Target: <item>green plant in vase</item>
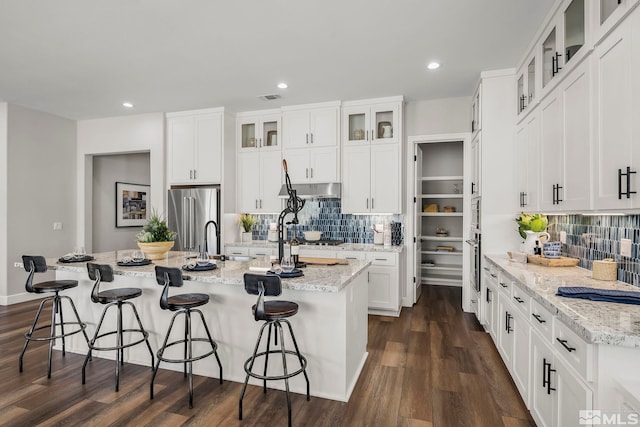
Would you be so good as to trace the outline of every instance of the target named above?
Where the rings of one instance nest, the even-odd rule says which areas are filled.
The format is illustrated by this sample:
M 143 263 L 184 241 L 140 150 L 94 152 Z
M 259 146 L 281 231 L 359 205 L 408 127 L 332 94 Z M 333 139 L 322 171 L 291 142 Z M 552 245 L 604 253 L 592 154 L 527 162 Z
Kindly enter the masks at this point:
M 177 236 L 176 232 L 169 230 L 166 220 L 153 210 L 150 218 L 147 223 L 143 228 L 136 236 L 137 243 L 140 248 L 145 253 L 145 257 L 152 260 L 157 259 L 163 259 L 169 250 L 173 247 Z
M 242 241 L 249 240 L 250 242 L 251 238 L 252 230 L 255 225 L 257 221 L 256 217 L 250 214 L 240 214 L 239 219 L 239 223 L 241 227 L 242 231 Z

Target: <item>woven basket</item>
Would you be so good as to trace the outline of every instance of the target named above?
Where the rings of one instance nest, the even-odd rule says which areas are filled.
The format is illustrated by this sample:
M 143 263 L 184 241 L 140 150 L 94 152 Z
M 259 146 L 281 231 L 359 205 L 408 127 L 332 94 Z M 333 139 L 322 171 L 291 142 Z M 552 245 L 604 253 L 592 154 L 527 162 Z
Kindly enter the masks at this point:
M 617 264 L 614 260 L 609 258 L 610 259 L 604 259 L 600 261 L 593 261 L 592 278 L 597 280 L 612 281 L 617 280 Z

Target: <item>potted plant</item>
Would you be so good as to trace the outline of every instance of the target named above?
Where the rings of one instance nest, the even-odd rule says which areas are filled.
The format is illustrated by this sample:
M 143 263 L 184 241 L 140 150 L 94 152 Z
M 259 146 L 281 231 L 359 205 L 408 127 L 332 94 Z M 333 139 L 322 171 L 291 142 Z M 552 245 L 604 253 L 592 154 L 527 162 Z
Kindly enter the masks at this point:
M 516 222 L 518 225 L 518 231 L 520 235 L 524 240 L 521 250 L 529 254 L 533 254 L 537 241 L 540 246 L 545 241 L 549 240 L 550 236 L 546 231 L 548 224 L 548 217 L 539 213 L 532 214 L 522 213 L 516 218 Z
M 252 241 L 252 227 L 256 224 L 257 220 L 253 215 L 249 214 L 240 214 L 239 221 L 240 226 L 241 224 L 241 241 L 243 242 Z
M 169 250 L 174 246 L 176 235 L 174 231 L 169 230 L 166 220 L 160 217 L 156 211 L 153 210 L 150 219 L 140 232 L 136 235 L 137 245 L 145 253 L 145 257 L 152 260 L 163 259 Z

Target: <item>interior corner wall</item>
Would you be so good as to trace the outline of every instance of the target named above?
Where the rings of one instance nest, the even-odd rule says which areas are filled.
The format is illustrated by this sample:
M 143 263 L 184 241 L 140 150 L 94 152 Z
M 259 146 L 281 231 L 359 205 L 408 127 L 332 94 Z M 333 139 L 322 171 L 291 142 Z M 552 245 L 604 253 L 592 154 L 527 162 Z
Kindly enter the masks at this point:
M 7 231 L 8 227 L 7 220 L 7 151 L 7 103 L 0 102 L 0 305 L 7 305 L 7 297 L 8 293 L 7 286 L 8 282 L 7 273 L 9 262 L 7 255 Z
M 14 262 L 21 261 L 22 254 L 35 254 L 47 257 L 56 257 L 72 251 L 76 238 L 76 167 L 76 121 L 10 104 L 7 107 L 7 150 L 6 154 L 7 172 L 6 199 L 7 249 L 7 284 L 6 303 L 10 304 L 34 298 L 32 294 L 27 294 L 24 289 L 25 271 L 13 267 Z M 53 222 L 62 223 L 62 229 L 53 231 Z M 46 273 L 52 279 L 53 273 Z
M 115 182 L 123 182 L 144 185 L 150 185 L 150 153 L 136 153 L 130 154 L 93 156 L 92 212 L 92 228 L 93 252 L 103 252 L 135 248 L 135 236 L 143 227 L 116 227 L 116 201 Z
M 84 244 L 88 251 L 93 252 L 92 226 L 92 211 L 93 155 L 104 155 L 134 153 L 149 153 L 150 197 L 151 208 L 163 214 L 165 209 L 166 189 L 164 178 L 165 160 L 164 137 L 164 113 L 159 113 L 144 114 L 78 121 L 78 148 L 76 160 L 76 167 L 78 171 L 77 184 L 77 214 L 78 218 L 77 233 L 78 243 Z
M 405 135 L 412 136 L 456 133 L 467 132 L 471 132 L 471 97 L 457 97 L 455 98 L 450 98 L 430 100 L 412 101 L 405 104 Z

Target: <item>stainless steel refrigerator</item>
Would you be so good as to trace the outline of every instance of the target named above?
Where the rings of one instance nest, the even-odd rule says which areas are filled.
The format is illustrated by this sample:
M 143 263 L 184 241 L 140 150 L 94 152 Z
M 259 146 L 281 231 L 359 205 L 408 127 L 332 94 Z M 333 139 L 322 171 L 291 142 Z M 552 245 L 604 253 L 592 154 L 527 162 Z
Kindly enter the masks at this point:
M 205 224 L 212 219 L 220 228 L 219 219 L 219 187 L 182 187 L 168 190 L 168 222 L 169 228 L 177 233 L 176 243 L 173 249 L 181 251 L 197 251 L 204 247 L 205 235 Z M 207 232 L 208 253 L 217 255 L 220 245 L 219 238 L 216 234 L 216 229 L 212 224 L 207 227 Z

